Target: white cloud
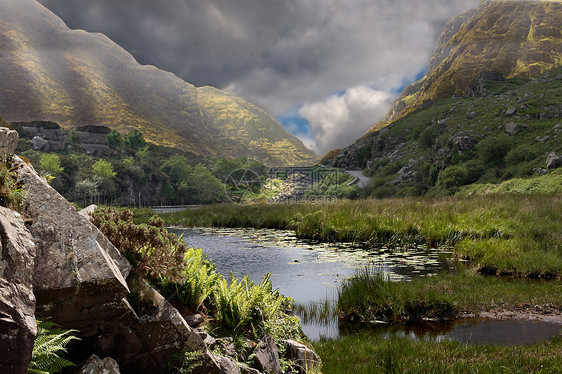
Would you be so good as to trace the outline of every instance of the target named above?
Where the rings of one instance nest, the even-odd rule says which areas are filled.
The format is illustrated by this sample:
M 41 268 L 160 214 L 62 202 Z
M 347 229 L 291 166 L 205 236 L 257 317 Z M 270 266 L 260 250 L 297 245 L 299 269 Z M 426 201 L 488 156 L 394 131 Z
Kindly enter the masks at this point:
M 319 154 L 324 154 L 332 149 L 346 146 L 362 135 L 376 122 L 384 118 L 396 97 L 388 92 L 380 90 L 375 90 L 363 85 L 349 89 L 342 95 L 334 95 L 324 100 L 306 104 L 299 110 L 299 114 L 310 122 L 310 134 L 300 139 L 308 146 Z

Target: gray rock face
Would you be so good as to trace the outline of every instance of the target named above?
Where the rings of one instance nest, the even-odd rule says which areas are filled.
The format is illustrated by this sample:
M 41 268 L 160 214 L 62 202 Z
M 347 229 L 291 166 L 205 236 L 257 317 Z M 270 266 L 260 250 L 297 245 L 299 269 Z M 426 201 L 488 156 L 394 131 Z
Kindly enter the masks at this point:
M 283 343 L 285 343 L 288 358 L 294 361 L 297 365 L 300 373 L 304 374 L 308 372 L 314 372 L 313 369 L 319 369 L 321 365 L 321 360 L 314 351 L 307 346 L 303 344 L 293 340 L 287 340 Z
M 220 373 L 223 374 L 239 374 L 241 373 L 240 369 L 235 361 L 228 357 L 222 356 L 221 357 L 217 357 L 218 361 L 219 361 L 221 370 Z
M 0 225 L 1 249 L 0 256 L 0 346 L 2 350 L 0 362 L 0 373 L 26 373 L 30 361 L 35 337 L 37 332 L 37 328 L 34 314 L 35 308 L 35 299 L 32 287 L 33 270 L 35 259 L 35 246 L 31 236 L 24 224 L 20 214 L 4 207 L 0 207 Z
M 109 357 L 102 359 L 95 355 L 91 355 L 88 359 L 86 363 L 79 372 L 79 374 L 120 374 L 119 366 L 115 360 Z
M 0 156 L 8 155 L 9 154 L 13 154 L 18 144 L 18 133 L 15 131 L 4 127 L 0 127 Z
M 549 154 L 547 158 L 546 165 L 547 169 L 553 169 L 562 166 L 562 161 L 560 157 L 558 156 L 553 152 Z
M 108 128 L 103 126 L 87 126 L 85 127 L 78 127 L 74 129 L 76 133 L 80 146 L 86 154 L 100 157 L 104 157 L 113 154 L 113 150 L 108 146 L 107 135 L 112 131 Z
M 39 150 L 47 152 L 53 152 L 65 150 L 67 145 L 67 136 L 59 125 L 55 123 L 47 121 L 37 121 L 33 122 L 16 122 L 11 124 L 14 129 L 18 132 L 20 137 L 31 141 L 31 144 L 34 150 Z
M 493 71 L 483 72 L 476 78 L 471 82 L 467 95 L 470 97 L 481 97 L 486 93 L 485 84 L 486 81 L 500 81 L 504 79 L 501 73 Z
M 397 173 L 396 179 L 391 182 L 393 185 L 397 185 L 406 181 L 409 181 L 415 179 L 416 174 L 415 173 L 412 169 L 412 168 L 411 164 L 407 164 L 402 167 Z
M 278 374 L 281 373 L 280 361 L 279 360 L 278 351 L 273 338 L 268 335 L 261 340 L 258 344 L 254 352 L 254 362 L 259 369 L 266 372 Z

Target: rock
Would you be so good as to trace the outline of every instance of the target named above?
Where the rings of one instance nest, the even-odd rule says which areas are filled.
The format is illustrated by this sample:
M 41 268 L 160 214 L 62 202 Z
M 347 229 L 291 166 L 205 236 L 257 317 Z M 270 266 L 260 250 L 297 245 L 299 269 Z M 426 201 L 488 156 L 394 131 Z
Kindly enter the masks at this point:
M 549 169 L 554 169 L 559 167 L 562 165 L 562 161 L 560 157 L 558 156 L 553 152 L 548 155 L 546 163 L 546 168 Z
M 138 319 L 135 323 L 129 325 L 142 347 L 143 354 L 132 357 L 128 360 L 123 357 L 124 361 L 121 365 L 125 371 L 133 373 L 158 372 L 179 352 L 192 352 L 196 351 L 200 353 L 199 365 L 194 372 L 199 373 L 212 374 L 221 372 L 221 367 L 215 356 L 209 350 L 195 330 L 191 329 L 177 310 L 162 296 L 143 279 L 137 276 L 131 276 L 129 280 L 131 291 L 137 297 L 133 307 Z
M 125 279 L 131 269 L 131 265 L 98 229 L 84 217 L 76 212 L 75 208 L 59 194 L 29 165 L 16 156 L 14 162 L 18 176 L 28 193 L 24 208 L 24 215 L 30 218 L 32 222 L 29 228 L 37 249 L 37 257 L 33 281 L 35 294 L 37 298 L 37 312 L 38 316 L 55 317 L 53 321 L 63 327 L 72 321 L 72 328 L 81 329 L 81 321 L 87 324 L 89 318 L 100 319 L 104 316 L 91 316 L 88 312 L 91 307 L 120 300 L 129 293 Z
M 537 169 L 533 169 L 540 175 L 543 175 L 547 173 L 547 169 L 541 168 L 535 168 Z
M 562 132 L 562 124 L 558 124 L 553 127 L 553 131 L 556 133 L 558 133 Z
M 204 321 L 204 318 L 200 315 L 202 314 L 197 314 L 193 315 L 185 316 L 184 318 L 187 324 L 191 327 L 196 327 Z
M 93 213 L 97 207 L 97 205 L 93 204 L 90 205 L 84 208 L 77 212 L 82 216 L 90 221 Z
M 22 139 L 30 140 L 34 150 L 40 150 L 46 152 L 53 152 L 62 151 L 66 149 L 68 145 L 67 140 L 67 136 L 63 130 L 58 124 L 48 121 L 35 121 L 33 122 L 16 122 L 11 124 L 13 128 L 17 131 Z
M 517 110 L 515 107 L 511 107 L 507 109 L 504 114 L 507 116 L 511 116 L 515 114 Z
M 276 374 L 281 373 L 281 369 L 280 364 L 277 348 L 273 339 L 269 334 L 261 340 L 254 351 L 254 363 L 260 370 Z
M 35 259 L 35 247 L 31 235 L 26 228 L 20 214 L 4 207 L 0 207 L 0 235 L 1 239 L 0 266 L 0 345 L 2 349 L 0 363 L 0 373 L 26 373 L 31 358 L 34 341 L 37 331 L 35 316 L 35 299 L 32 286 L 33 270 Z
M 447 121 L 446 119 L 442 119 L 437 121 L 437 125 L 438 125 L 442 126 L 447 125 Z
M 108 357 L 101 359 L 94 354 L 89 357 L 85 365 L 80 369 L 79 374 L 120 374 L 119 367 L 116 361 L 112 358 Z
M 409 181 L 415 179 L 416 173 L 412 170 L 412 166 L 411 164 L 407 164 L 402 167 L 397 173 L 397 177 L 391 182 L 391 184 L 396 185 L 406 181 Z
M 241 373 L 240 369 L 235 361 L 229 357 L 223 356 L 218 356 L 217 359 L 220 365 L 220 373 L 223 374 L 239 374 Z
M 511 122 L 505 125 L 505 132 L 510 136 L 516 135 L 516 134 L 522 130 L 522 127 L 519 126 L 513 122 Z
M 0 156 L 8 155 L 9 154 L 13 154 L 18 144 L 19 139 L 18 137 L 18 133 L 5 127 L 0 127 Z
M 504 79 L 501 73 L 493 71 L 489 71 L 487 72 L 483 72 L 478 75 L 478 77 L 473 80 L 470 85 L 467 94 L 470 97 L 479 97 L 483 96 L 486 92 L 485 83 L 487 81 L 501 81 Z
M 113 154 L 113 150 L 108 146 L 107 135 L 112 131 L 108 127 L 102 126 L 86 126 L 82 127 L 78 127 L 74 128 L 80 146 L 86 154 L 101 157 L 105 157 Z
M 284 341 L 287 353 L 287 357 L 295 362 L 298 367 L 300 373 L 304 374 L 308 372 L 314 372 L 313 368 L 314 369 L 319 369 L 321 366 L 321 361 L 317 354 L 311 349 L 307 346 L 303 344 L 293 340 Z
M 477 117 L 477 113 L 475 111 L 471 111 L 466 113 L 466 117 L 469 119 L 475 119 Z
M 49 152 L 48 142 L 44 139 L 39 136 L 35 136 L 31 141 L 30 143 L 33 149 L 33 150 L 37 150 L 45 152 Z
M 538 136 L 534 139 L 539 142 L 545 142 L 550 139 L 550 136 L 547 135 L 542 137 Z
M 540 120 L 544 120 L 551 119 L 555 117 L 552 113 L 547 112 L 545 113 L 541 113 L 538 115 L 538 119 Z
M 211 336 L 201 328 L 195 328 L 194 330 L 203 341 L 207 347 L 211 347 L 216 344 L 216 339 Z

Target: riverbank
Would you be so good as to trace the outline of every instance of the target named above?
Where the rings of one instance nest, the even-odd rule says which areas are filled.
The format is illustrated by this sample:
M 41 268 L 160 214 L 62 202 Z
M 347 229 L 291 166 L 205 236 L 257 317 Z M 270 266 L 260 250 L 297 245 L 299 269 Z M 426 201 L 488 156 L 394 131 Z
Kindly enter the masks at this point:
M 258 204 L 242 205 L 228 204 L 208 206 L 195 210 L 163 215 L 166 224 L 187 227 L 245 227 L 287 229 L 295 230 L 297 237 L 327 242 L 349 242 L 354 243 L 396 245 L 424 244 L 430 247 L 439 246 L 450 246 L 458 258 L 469 261 L 471 265 L 483 274 L 536 278 L 559 279 L 562 272 L 562 197 L 558 195 L 496 195 L 438 198 L 406 198 L 402 199 L 339 201 L 334 204 Z

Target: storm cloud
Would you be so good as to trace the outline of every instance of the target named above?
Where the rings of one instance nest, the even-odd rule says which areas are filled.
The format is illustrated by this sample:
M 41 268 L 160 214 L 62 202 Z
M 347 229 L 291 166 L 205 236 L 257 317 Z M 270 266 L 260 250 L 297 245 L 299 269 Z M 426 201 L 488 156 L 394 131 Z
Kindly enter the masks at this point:
M 130 52 L 141 64 L 150 64 L 172 72 L 196 86 L 210 85 L 230 91 L 260 105 L 277 117 L 293 112 L 307 119 L 310 124 L 305 134 L 301 128 L 295 130 L 316 152 L 323 153 L 336 146 L 341 147 L 354 140 L 349 134 L 360 136 L 369 126 L 384 117 L 400 88 L 411 81 L 426 67 L 441 30 L 447 20 L 477 5 L 479 0 L 163 0 L 38 0 L 72 27 L 105 34 Z M 374 101 L 363 104 L 361 113 L 355 113 L 354 106 L 362 102 L 351 98 L 362 94 Z M 338 125 L 340 135 L 325 135 Z

